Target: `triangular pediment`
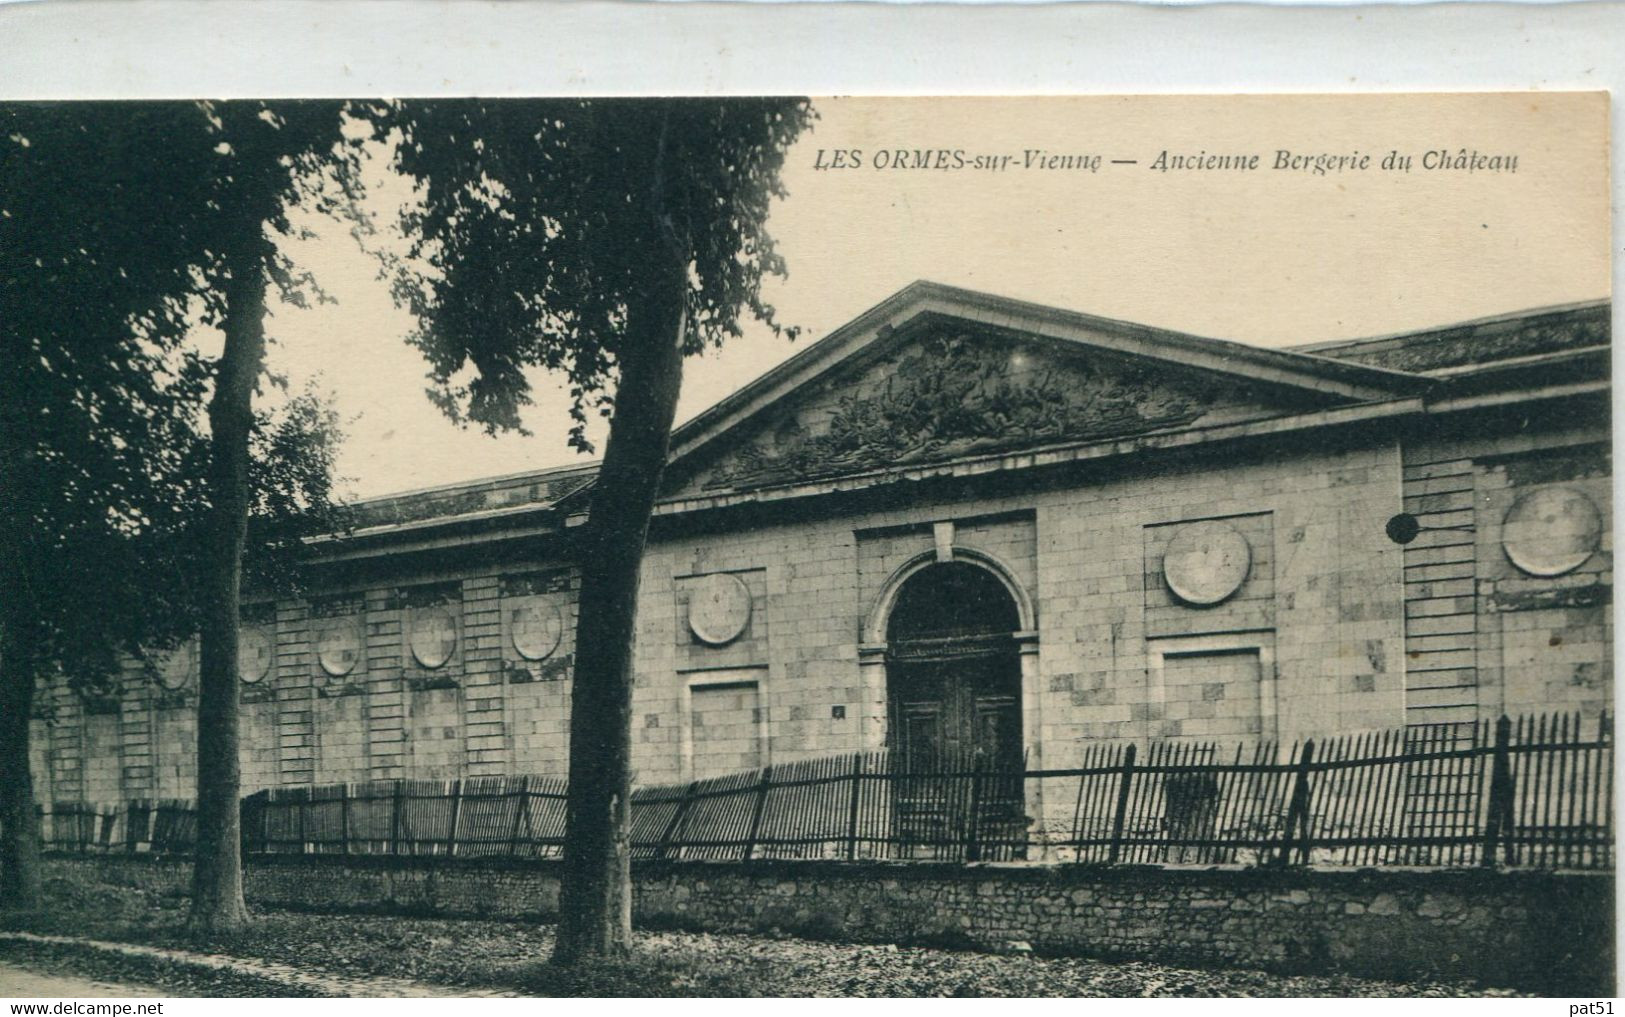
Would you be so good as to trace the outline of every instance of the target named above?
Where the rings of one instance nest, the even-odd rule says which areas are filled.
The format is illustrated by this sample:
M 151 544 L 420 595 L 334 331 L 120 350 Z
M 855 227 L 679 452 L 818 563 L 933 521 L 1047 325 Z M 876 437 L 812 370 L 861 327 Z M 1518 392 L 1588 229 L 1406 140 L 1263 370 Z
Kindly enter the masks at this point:
M 668 500 L 782 486 L 945 462 L 1292 415 L 1400 394 L 1414 379 L 1398 372 L 1362 370 L 1318 358 L 1169 333 L 1005 301 L 990 311 L 981 295 L 919 283 L 678 430 L 665 486 Z

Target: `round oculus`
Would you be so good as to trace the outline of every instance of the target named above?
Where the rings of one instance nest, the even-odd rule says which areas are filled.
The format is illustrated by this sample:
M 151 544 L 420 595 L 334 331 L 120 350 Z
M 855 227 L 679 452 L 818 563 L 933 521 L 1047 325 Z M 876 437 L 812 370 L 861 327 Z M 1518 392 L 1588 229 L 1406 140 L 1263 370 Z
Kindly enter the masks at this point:
M 523 658 L 529 660 L 542 660 L 551 655 L 557 648 L 562 638 L 563 622 L 561 612 L 555 604 L 533 603 L 512 609 L 510 617 L 511 625 L 511 641 L 516 652 Z
M 359 663 L 361 642 L 357 623 L 352 619 L 338 619 L 328 624 L 321 636 L 317 648 L 317 660 L 322 670 L 332 677 L 340 677 L 351 673 Z
M 1234 594 L 1248 577 L 1251 563 L 1250 547 L 1245 537 L 1231 525 L 1222 521 L 1211 520 L 1187 524 L 1179 528 L 1168 545 L 1163 559 L 1163 574 L 1169 589 L 1183 602 L 1198 606 L 1216 605 Z
M 260 626 L 245 626 L 240 628 L 238 639 L 238 666 L 240 680 L 246 684 L 254 684 L 263 680 L 269 673 L 272 656 L 272 642 L 266 630 Z
M 727 644 L 741 635 L 749 623 L 752 607 L 751 593 L 745 583 L 735 575 L 719 573 L 707 576 L 698 581 L 692 589 L 688 607 L 688 622 L 691 632 L 702 642 L 714 646 Z
M 443 607 L 434 607 L 418 613 L 413 618 L 410 635 L 410 644 L 413 657 L 419 665 L 427 669 L 436 669 L 444 666 L 451 660 L 457 645 L 457 622 L 449 610 Z
M 1414 541 L 1421 531 L 1420 522 L 1415 515 L 1408 513 L 1399 513 L 1389 518 L 1385 526 L 1386 535 L 1394 543 L 1401 545 L 1406 545 Z
M 163 657 L 157 664 L 157 681 L 161 688 L 170 691 L 177 691 L 186 687 L 191 681 L 195 660 L 194 644 L 189 641 L 178 646 Z
M 1602 534 L 1602 519 L 1597 507 L 1587 495 L 1573 488 L 1548 487 L 1523 495 L 1512 506 L 1503 520 L 1502 545 L 1507 558 L 1521 571 L 1536 577 L 1554 577 L 1576 570 L 1599 548 Z

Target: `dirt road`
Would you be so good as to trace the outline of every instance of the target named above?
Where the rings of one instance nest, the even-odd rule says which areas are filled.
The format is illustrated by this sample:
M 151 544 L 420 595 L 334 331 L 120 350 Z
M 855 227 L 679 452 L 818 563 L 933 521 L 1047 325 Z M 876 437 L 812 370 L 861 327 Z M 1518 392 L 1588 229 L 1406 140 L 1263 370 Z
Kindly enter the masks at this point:
M 54 999 L 157 997 L 167 997 L 171 995 L 169 991 L 142 984 L 103 981 L 72 975 L 49 974 L 8 964 L 0 964 L 0 998 L 15 999 L 30 999 L 41 998 Z

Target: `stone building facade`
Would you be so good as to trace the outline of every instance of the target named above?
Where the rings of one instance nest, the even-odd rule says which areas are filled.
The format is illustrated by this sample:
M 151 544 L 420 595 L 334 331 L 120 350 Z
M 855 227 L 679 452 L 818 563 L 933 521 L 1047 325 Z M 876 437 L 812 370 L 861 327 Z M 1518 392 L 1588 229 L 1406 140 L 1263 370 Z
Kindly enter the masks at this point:
M 961 750 L 1064 768 L 1099 740 L 1197 739 L 1228 744 L 1561 710 L 1598 717 L 1612 701 L 1609 307 L 1604 303 L 1534 311 L 1413 334 L 1274 350 L 1168 332 L 921 282 L 900 292 L 678 429 L 644 564 L 636 648 L 635 765 L 642 783 L 688 780 L 785 761 L 884 746 L 909 754 Z M 579 535 L 594 470 L 576 466 L 368 501 L 358 530 L 313 544 L 317 592 L 305 600 L 251 600 L 243 606 L 244 787 L 565 771 Z M 195 653 L 182 650 L 155 685 L 131 670 L 117 699 L 82 703 L 61 684 L 46 691 L 34 746 L 42 800 L 189 797 L 195 771 Z

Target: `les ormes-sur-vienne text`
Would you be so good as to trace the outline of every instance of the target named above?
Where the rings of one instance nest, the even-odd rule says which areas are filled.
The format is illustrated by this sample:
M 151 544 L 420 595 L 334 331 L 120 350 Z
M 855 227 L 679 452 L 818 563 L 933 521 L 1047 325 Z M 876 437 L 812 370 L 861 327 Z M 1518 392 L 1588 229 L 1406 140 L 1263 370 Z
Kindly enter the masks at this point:
M 1032 170 L 1098 173 L 1105 166 L 1148 169 L 1160 173 L 1287 172 L 1321 176 L 1370 171 L 1393 172 L 1518 173 L 1518 154 L 1486 152 L 1472 147 L 1426 149 L 1421 152 L 1304 152 L 1278 148 L 1270 152 L 1179 152 L 1163 148 L 1150 160 L 1039 148 L 1008 152 L 976 152 L 959 148 L 818 149 L 815 157 L 814 170 L 943 171 L 1003 172 Z

